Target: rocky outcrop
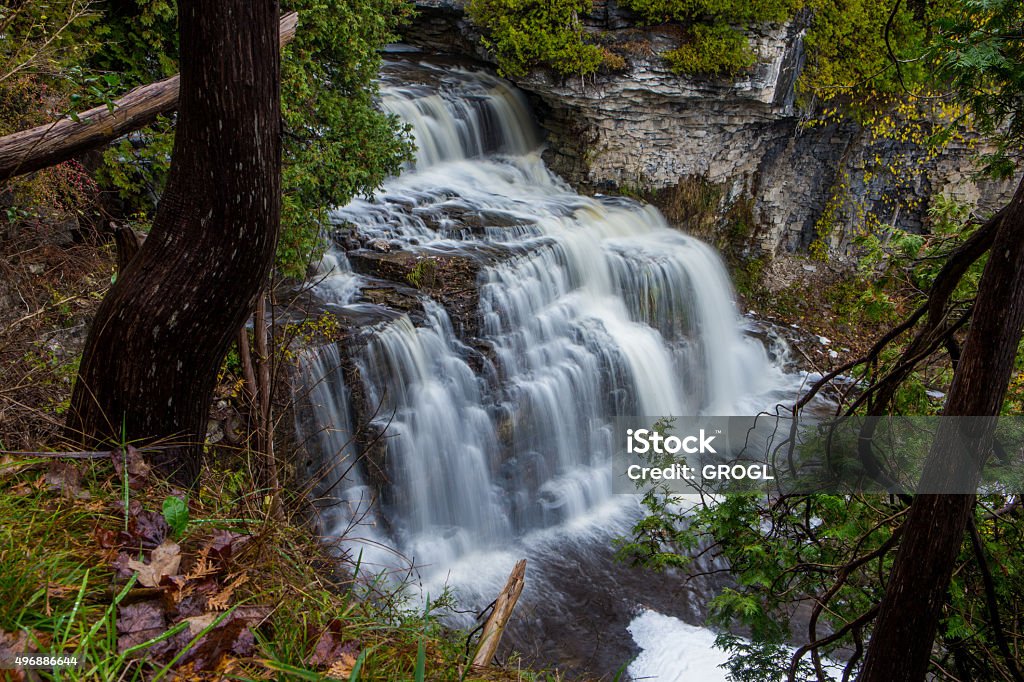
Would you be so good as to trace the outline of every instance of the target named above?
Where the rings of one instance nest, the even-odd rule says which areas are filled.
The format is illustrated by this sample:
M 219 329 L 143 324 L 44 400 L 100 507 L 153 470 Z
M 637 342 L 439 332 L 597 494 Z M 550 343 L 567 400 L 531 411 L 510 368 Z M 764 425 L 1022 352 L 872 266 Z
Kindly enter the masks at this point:
M 732 81 L 674 75 L 658 54 L 679 44 L 674 28 L 636 29 L 633 17 L 613 0 L 601 0 L 586 21 L 590 30 L 601 32 L 603 44 L 626 56 L 627 71 L 584 78 L 565 78 L 537 69 L 516 82 L 532 96 L 542 125 L 548 133 L 547 163 L 571 183 L 591 191 L 654 190 L 695 178 L 721 188 L 722 213 L 739 198 L 751 202 L 757 230 L 746 246 L 757 252 L 771 254 L 804 250 L 817 238 L 835 255 L 848 254 L 855 229 L 871 222 L 915 230 L 921 227 L 931 197 L 941 193 L 991 209 L 1008 200 L 1014 184 L 975 179 L 973 171 L 974 145 L 968 141 L 950 145 L 937 155 L 898 135 L 878 137 L 848 120 L 807 127 L 795 103 L 795 84 L 804 63 L 803 40 L 808 19 L 802 16 L 784 25 L 762 26 L 747 34 L 760 59 L 748 73 Z M 421 5 L 420 18 L 408 29 L 407 40 L 422 47 L 485 59 L 478 33 L 465 17 L 459 0 L 430 0 Z

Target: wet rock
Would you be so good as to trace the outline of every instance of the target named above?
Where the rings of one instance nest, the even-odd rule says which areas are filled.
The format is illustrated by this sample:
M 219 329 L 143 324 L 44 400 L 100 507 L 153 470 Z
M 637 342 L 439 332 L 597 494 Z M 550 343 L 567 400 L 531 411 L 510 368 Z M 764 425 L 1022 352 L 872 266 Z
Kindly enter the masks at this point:
M 485 263 L 500 257 L 501 250 L 488 245 L 481 245 L 475 251 L 469 248 L 457 251 L 443 251 L 437 248 L 397 251 L 382 253 L 364 250 L 349 253 L 349 260 L 355 272 L 393 283 L 398 286 L 373 286 L 362 289 L 362 295 L 371 302 L 407 311 L 417 307 L 422 308 L 417 299 L 416 307 L 409 299 L 417 291 L 427 294 L 445 308 L 460 338 L 471 338 L 477 336 L 479 328 L 478 310 L 479 302 L 478 274 Z

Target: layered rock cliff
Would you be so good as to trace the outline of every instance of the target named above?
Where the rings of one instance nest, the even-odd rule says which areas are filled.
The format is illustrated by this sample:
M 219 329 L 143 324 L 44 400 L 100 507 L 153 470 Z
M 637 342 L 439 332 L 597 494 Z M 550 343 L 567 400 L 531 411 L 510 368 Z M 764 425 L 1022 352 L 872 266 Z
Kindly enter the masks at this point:
M 969 139 L 951 143 L 934 155 L 910 135 L 902 135 L 898 122 L 889 135 L 879 135 L 847 119 L 808 125 L 795 103 L 795 85 L 803 66 L 806 16 L 783 25 L 762 26 L 747 33 L 760 60 L 748 73 L 733 81 L 682 77 L 672 73 L 658 54 L 678 43 L 671 26 L 637 30 L 633 17 L 611 0 L 599 1 L 586 21 L 589 30 L 602 32 L 602 43 L 625 46 L 627 71 L 584 78 L 563 78 L 539 68 L 515 82 L 533 96 L 541 125 L 548 131 L 546 161 L 573 185 L 593 191 L 631 191 L 664 188 L 695 179 L 717 188 L 721 214 L 739 199 L 749 201 L 755 225 L 753 233 L 744 235 L 744 250 L 764 254 L 803 251 L 816 239 L 835 256 L 848 255 L 856 229 L 870 223 L 914 230 L 921 228 L 932 196 L 944 195 L 975 204 L 983 211 L 999 206 L 1009 198 L 1014 182 L 995 182 L 976 177 L 973 161 L 978 143 Z M 406 41 L 426 49 L 491 61 L 479 43 L 479 33 L 464 15 L 460 0 L 420 0 L 419 17 L 407 31 Z

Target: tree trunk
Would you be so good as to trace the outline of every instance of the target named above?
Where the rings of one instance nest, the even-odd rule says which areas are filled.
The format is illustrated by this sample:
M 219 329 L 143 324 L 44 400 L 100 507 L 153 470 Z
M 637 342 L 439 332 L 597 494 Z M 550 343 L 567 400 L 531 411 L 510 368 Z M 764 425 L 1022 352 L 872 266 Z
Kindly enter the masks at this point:
M 133 89 L 113 103 L 113 109 L 101 105 L 78 115 L 78 120 L 64 118 L 54 122 L 0 137 L 0 181 L 66 161 L 87 151 L 104 145 L 119 137 L 152 123 L 159 115 L 171 112 L 178 107 L 179 91 L 179 75 Z M 280 43 L 282 47 L 294 37 L 298 19 L 297 13 L 292 12 L 280 19 Z
M 920 494 L 915 497 L 905 524 L 902 539 L 870 642 L 864 667 L 859 678 L 861 682 L 914 682 L 925 679 L 941 613 L 975 499 L 973 495 Z M 999 227 L 979 285 L 973 318 L 943 414 L 947 417 L 999 415 L 1024 324 L 1024 181 L 1021 181 Z M 949 482 L 975 489 L 985 457 L 991 452 L 993 420 L 976 420 L 943 420 L 924 468 L 919 491 L 932 491 Z
M 126 440 L 137 444 L 164 443 L 156 464 L 182 482 L 192 482 L 198 473 L 210 400 L 221 361 L 265 281 L 273 261 L 279 227 L 281 147 L 280 130 L 278 7 L 277 0 L 224 0 L 214 3 L 178 0 L 181 58 L 179 116 L 168 182 L 149 237 L 106 296 L 91 327 L 72 398 L 68 429 L 73 438 L 90 446 Z

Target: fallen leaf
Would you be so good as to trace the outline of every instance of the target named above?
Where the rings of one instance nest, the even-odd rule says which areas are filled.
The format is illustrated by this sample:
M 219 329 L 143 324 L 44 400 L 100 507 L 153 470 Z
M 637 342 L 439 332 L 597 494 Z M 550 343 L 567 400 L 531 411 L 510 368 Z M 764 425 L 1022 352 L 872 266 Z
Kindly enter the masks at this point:
M 309 658 L 309 664 L 315 666 L 331 666 L 345 655 L 357 655 L 359 648 L 354 641 L 346 641 L 342 638 L 344 626 L 340 620 L 335 619 L 328 623 L 326 628 L 321 632 L 316 644 L 313 655 Z
M 5 662 L 12 661 L 17 654 L 28 653 L 33 650 L 25 632 L 11 633 L 0 630 L 0 660 Z M 11 682 L 21 682 L 26 679 L 24 671 L 18 668 L 2 670 L 0 679 L 7 680 Z
M 129 488 L 136 489 L 143 487 L 149 476 L 151 468 L 144 460 L 141 453 L 129 444 L 125 449 L 116 449 L 111 452 L 111 457 L 117 477 L 121 479 L 127 474 Z
M 177 574 L 181 558 L 179 545 L 166 538 L 162 543 L 153 550 L 148 565 L 130 558 L 127 566 L 138 573 L 138 580 L 141 585 L 148 587 L 155 587 L 159 586 L 163 577 Z
M 25 496 L 35 492 L 37 492 L 45 488 L 46 484 L 44 475 L 39 477 L 31 481 L 23 481 L 9 490 L 9 495 L 14 496 Z
M 207 546 L 211 557 L 219 560 L 226 565 L 237 555 L 244 545 L 251 541 L 251 536 L 226 530 L 222 530 L 215 533 L 212 537 Z
M 9 455 L 4 455 L 0 460 L 0 481 L 17 474 L 27 468 L 35 465 L 31 462 L 27 462 L 23 460 L 19 460 Z
M 144 643 L 161 635 L 167 630 L 167 619 L 162 600 L 155 599 L 119 607 L 117 624 L 118 638 L 118 651 L 122 653 L 129 649 Z M 151 660 L 179 650 L 191 639 L 188 633 L 183 631 L 174 636 L 156 643 L 139 651 L 135 655 Z
M 189 622 L 189 632 L 193 637 L 201 632 L 212 624 L 220 614 L 215 612 L 210 612 L 202 615 L 185 618 L 183 620 Z
M 205 613 L 207 597 L 202 594 L 190 594 L 183 597 L 177 605 L 177 610 L 179 615 L 185 617 L 194 617 Z
M 111 549 L 120 546 L 118 540 L 118 532 L 100 527 L 98 524 L 93 531 L 93 536 L 98 546 L 104 549 Z
M 165 613 L 159 600 L 150 600 L 119 607 L 117 626 L 118 632 L 124 634 L 157 628 L 164 628 L 166 623 Z
M 50 491 L 58 491 L 67 499 L 89 499 L 91 496 L 89 492 L 82 489 L 81 484 L 82 475 L 80 470 L 74 463 L 55 460 L 50 462 L 44 477 L 47 487 Z
M 136 572 L 129 566 L 129 562 L 133 561 L 133 558 L 124 551 L 118 553 L 116 559 L 112 562 L 112 566 L 115 570 L 115 574 L 118 578 L 122 578 L 126 579 L 131 577 Z
M 339 659 L 328 668 L 325 674 L 326 677 L 347 680 L 350 678 L 354 666 L 358 657 L 348 653 L 343 653 Z
M 215 670 L 226 656 L 231 653 L 238 655 L 250 655 L 253 649 L 254 639 L 252 635 L 248 630 L 248 620 L 244 618 L 239 618 L 232 615 L 219 625 L 201 637 L 186 653 L 180 660 L 183 664 L 192 663 L 192 670 L 197 672 Z M 237 654 L 236 649 L 241 652 Z
M 152 549 L 162 543 L 169 534 L 170 529 L 161 513 L 145 511 L 133 501 L 129 508 L 129 519 L 127 535 L 123 531 L 121 536 L 124 540 L 123 545 L 138 546 L 144 549 Z

